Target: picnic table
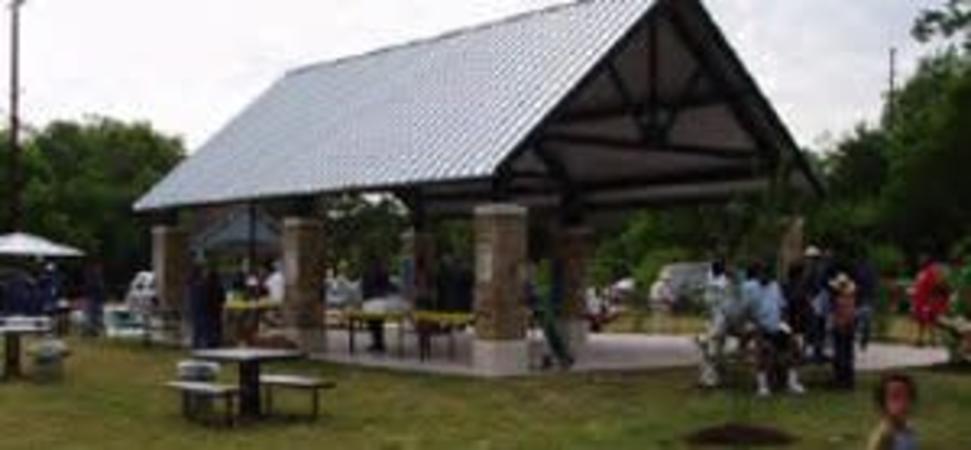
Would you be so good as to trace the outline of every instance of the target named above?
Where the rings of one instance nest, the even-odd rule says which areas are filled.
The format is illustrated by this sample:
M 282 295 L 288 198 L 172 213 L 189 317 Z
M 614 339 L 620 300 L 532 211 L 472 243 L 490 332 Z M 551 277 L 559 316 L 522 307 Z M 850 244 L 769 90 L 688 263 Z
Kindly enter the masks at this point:
M 366 329 L 368 322 L 394 322 L 398 324 L 398 353 L 399 357 L 404 355 L 404 324 L 408 317 L 407 312 L 399 311 L 388 311 L 384 312 L 353 310 L 344 311 L 344 320 L 347 326 L 348 334 L 348 343 L 349 353 L 354 354 L 356 350 L 356 334 L 359 329 Z
M 234 363 L 238 365 L 239 371 L 240 415 L 245 418 L 259 419 L 262 415 L 260 388 L 260 372 L 262 363 L 301 359 L 306 355 L 302 352 L 296 350 L 257 348 L 235 347 L 237 348 L 225 348 L 198 350 L 193 352 L 193 357 L 210 361 Z
M 421 311 L 415 311 L 411 316 L 418 336 L 419 350 L 419 358 L 423 360 L 431 356 L 431 339 L 433 334 L 440 333 L 448 334 L 448 354 L 450 359 L 455 359 L 455 330 L 474 324 L 475 314 L 463 312 Z
M 283 304 L 266 299 L 246 300 L 241 298 L 231 298 L 225 305 L 223 318 L 228 335 L 236 342 L 249 342 L 258 334 L 262 322 L 268 317 L 268 313 L 280 310 Z
M 5 348 L 3 380 L 22 377 L 21 358 L 21 338 L 25 335 L 42 335 L 50 332 L 50 327 L 37 324 L 8 324 L 0 326 L 0 335 L 4 335 Z

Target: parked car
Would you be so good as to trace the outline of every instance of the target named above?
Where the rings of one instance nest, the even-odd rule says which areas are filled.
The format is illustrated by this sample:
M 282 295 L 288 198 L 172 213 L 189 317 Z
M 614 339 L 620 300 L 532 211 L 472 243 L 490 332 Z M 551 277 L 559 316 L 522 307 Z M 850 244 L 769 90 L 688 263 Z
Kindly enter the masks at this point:
M 125 299 L 125 303 L 129 310 L 138 314 L 146 314 L 158 305 L 157 292 L 154 273 L 150 271 L 142 271 L 137 273 L 130 283 Z
M 663 275 L 669 276 L 669 283 L 675 300 L 673 307 L 677 310 L 689 310 L 696 306 L 700 301 L 704 291 L 711 263 L 703 262 L 682 262 L 665 265 L 659 272 L 658 279 Z
M 121 305 L 113 305 L 105 307 L 104 316 L 105 334 L 108 338 L 121 339 L 141 339 L 146 337 L 147 329 L 142 318 L 131 311 L 127 306 Z
M 361 285 L 360 281 L 349 280 L 341 276 L 326 279 L 324 285 L 326 292 L 326 302 L 328 308 L 341 309 L 361 304 L 363 300 L 361 290 Z

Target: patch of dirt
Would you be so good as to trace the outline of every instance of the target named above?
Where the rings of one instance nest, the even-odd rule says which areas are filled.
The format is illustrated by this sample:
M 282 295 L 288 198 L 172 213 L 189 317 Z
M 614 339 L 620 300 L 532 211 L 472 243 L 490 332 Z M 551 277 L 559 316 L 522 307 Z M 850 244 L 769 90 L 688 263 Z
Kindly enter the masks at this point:
M 796 437 L 775 428 L 737 423 L 729 423 L 722 425 L 700 430 L 691 434 L 684 439 L 687 443 L 697 446 L 750 446 L 754 447 L 769 446 L 787 446 L 796 442 Z

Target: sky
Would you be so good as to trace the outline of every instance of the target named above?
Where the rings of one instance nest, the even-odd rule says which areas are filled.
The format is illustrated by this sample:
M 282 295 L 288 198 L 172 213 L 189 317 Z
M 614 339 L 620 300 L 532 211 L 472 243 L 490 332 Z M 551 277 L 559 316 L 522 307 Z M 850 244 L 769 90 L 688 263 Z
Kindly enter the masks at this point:
M 429 36 L 560 2 L 564 0 L 28 0 L 22 11 L 22 116 L 37 127 L 55 119 L 77 119 L 91 115 L 104 115 L 127 120 L 147 120 L 163 132 L 183 137 L 190 151 L 199 146 L 288 69 Z M 909 36 L 910 23 L 921 8 L 937 4 L 942 0 L 705 0 L 710 11 L 802 146 L 822 148 L 863 120 L 876 120 L 887 85 L 889 47 L 899 48 L 899 69 L 903 77 L 912 72 L 919 56 L 930 50 L 915 44 Z M 9 21 L 3 18 L 0 34 L 0 74 L 8 74 Z M 6 102 L 1 101 L 0 112 L 7 113 Z

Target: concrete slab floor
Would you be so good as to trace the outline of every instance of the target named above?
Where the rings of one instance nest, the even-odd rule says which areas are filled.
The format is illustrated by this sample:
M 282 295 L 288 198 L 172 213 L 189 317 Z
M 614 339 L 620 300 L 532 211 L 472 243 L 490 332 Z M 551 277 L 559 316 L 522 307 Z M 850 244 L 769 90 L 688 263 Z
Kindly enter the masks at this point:
M 456 332 L 453 351 L 450 355 L 448 338 L 444 335 L 433 337 L 431 359 L 420 362 L 416 334 L 409 332 L 403 333 L 404 339 L 399 342 L 399 333 L 390 326 L 385 335 L 387 351 L 383 353 L 369 353 L 370 337 L 365 331 L 356 335 L 356 352 L 351 354 L 348 347 L 348 333 L 344 330 L 328 330 L 328 352 L 312 355 L 312 359 L 359 366 L 411 372 L 466 376 L 484 376 L 473 367 L 471 351 L 473 339 L 472 332 Z M 579 356 L 571 372 L 628 371 L 688 367 L 697 367 L 700 360 L 700 354 L 692 337 L 636 334 L 591 334 L 586 349 Z M 857 368 L 861 371 L 879 371 L 894 368 L 930 366 L 948 361 L 946 350 L 938 348 L 918 348 L 902 345 L 876 343 L 871 345 L 866 352 L 857 352 Z M 546 353 L 545 344 L 540 334 L 534 331 L 529 334 L 530 363 L 528 372 L 520 375 L 540 375 L 557 371 L 542 368 L 542 355 Z

